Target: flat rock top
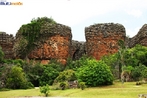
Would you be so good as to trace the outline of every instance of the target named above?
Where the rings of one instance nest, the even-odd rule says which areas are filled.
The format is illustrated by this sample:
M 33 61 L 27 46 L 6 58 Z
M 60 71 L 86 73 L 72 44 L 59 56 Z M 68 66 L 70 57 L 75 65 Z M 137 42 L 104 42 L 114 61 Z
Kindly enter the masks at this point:
M 116 24 L 112 23 L 102 23 L 98 24 L 90 25 L 90 26 L 85 28 L 85 33 L 86 35 L 95 34 L 96 35 L 100 33 L 103 33 L 104 36 L 106 36 L 106 34 L 110 34 L 110 35 L 115 33 L 116 34 L 120 34 L 124 36 L 126 36 L 125 29 L 126 28 L 122 25 L 117 23 Z

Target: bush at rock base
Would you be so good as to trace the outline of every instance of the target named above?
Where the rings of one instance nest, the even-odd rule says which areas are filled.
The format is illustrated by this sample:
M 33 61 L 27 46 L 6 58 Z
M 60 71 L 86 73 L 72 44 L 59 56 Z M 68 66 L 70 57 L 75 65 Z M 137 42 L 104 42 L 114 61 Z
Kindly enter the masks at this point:
M 88 86 L 92 86 L 92 87 L 104 85 L 109 85 L 113 84 L 113 76 L 111 72 L 109 67 L 102 61 L 97 61 L 93 59 L 94 60 L 88 60 L 88 61 L 86 65 L 87 66 L 83 66 L 78 69 L 76 73 L 77 75 L 78 81 L 81 82 L 86 82 L 84 83 Z

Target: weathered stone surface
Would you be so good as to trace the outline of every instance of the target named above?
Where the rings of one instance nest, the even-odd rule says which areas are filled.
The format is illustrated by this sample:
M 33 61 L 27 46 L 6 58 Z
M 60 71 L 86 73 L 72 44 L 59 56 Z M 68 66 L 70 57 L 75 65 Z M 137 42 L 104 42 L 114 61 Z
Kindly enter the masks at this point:
M 144 45 L 142 46 L 147 46 L 147 24 L 144 24 L 141 28 L 137 34 L 138 35 L 136 35 L 133 37 L 129 39 L 128 44 L 128 45 L 130 48 L 135 46 L 137 44 Z
M 48 26 L 46 26 L 41 27 L 44 28 L 40 30 L 40 36 L 38 37 L 38 41 L 37 41 L 33 44 L 35 45 L 34 49 L 30 52 L 29 52 L 27 56 L 29 59 L 42 60 L 40 61 L 44 64 L 46 64 L 50 61 L 49 60 L 53 59 L 57 59 L 59 61 L 64 64 L 66 63 L 66 59 L 70 56 L 70 48 L 72 35 L 71 32 L 71 28 L 67 26 L 60 24 L 55 24 L 55 26 L 51 29 L 50 30 L 49 32 L 48 29 L 49 28 L 52 28 L 48 25 L 50 24 L 43 24 Z M 22 38 L 21 38 L 22 36 L 18 34 L 22 34 L 20 33 L 18 33 L 16 39 L 16 46 L 18 41 L 19 42 Z M 21 55 L 23 54 L 19 54 L 19 51 L 17 54 L 16 56 L 21 58 L 22 57 Z M 20 50 L 17 48 L 18 51 Z
M 77 60 L 83 56 L 85 53 L 86 55 L 86 43 L 85 42 L 81 42 L 73 40 L 72 39 L 71 52 L 71 56 L 73 57 L 70 57 L 74 60 Z
M 7 59 L 13 59 L 14 57 L 13 47 L 14 43 L 14 39 L 13 35 L 9 34 L 11 35 L 4 33 L 6 32 L 0 32 L 0 46 L 1 46 L 3 51 L 5 55 L 4 58 Z
M 35 46 L 33 50 L 29 52 L 27 56 L 28 56 L 29 59 L 34 59 L 38 61 L 41 61 L 41 63 L 46 64 L 52 59 L 56 59 L 62 63 L 65 64 L 68 57 L 70 57 L 74 60 L 76 60 L 80 58 L 83 54 L 88 54 L 86 55 L 92 56 L 98 60 L 103 56 L 105 55 L 114 53 L 118 51 L 118 47 L 117 42 L 120 40 L 124 40 L 127 46 L 129 47 L 133 47 L 137 44 L 140 44 L 144 46 L 147 46 L 147 24 L 143 25 L 141 29 L 139 31 L 137 35 L 136 35 L 132 38 L 127 38 L 126 35 L 124 26 L 120 24 L 108 23 L 91 25 L 91 26 L 85 28 L 85 32 L 86 42 L 80 42 L 72 40 L 71 28 L 67 26 L 60 24 L 57 23 L 56 25 L 52 27 L 50 23 L 44 23 L 41 28 L 40 32 L 40 36 L 37 37 L 37 41 L 32 44 Z M 23 38 L 20 31 L 16 34 L 15 40 L 13 36 L 13 35 L 6 34 L 5 32 L 0 32 L 0 45 L 2 48 L 5 54 L 5 58 L 9 59 L 13 59 L 15 53 L 16 58 L 22 58 L 23 56 L 20 51 L 24 51 L 23 48 L 26 44 L 25 39 L 21 47 L 17 47 L 19 42 L 21 42 Z M 17 48 L 17 53 L 16 50 L 14 54 L 13 50 L 14 48 L 14 51 L 16 46 Z
M 108 23 L 104 23 L 106 24 L 98 24 L 92 25 L 88 27 L 85 28 L 86 43 L 87 53 L 90 56 L 92 56 L 98 60 L 103 56 L 109 54 L 116 53 L 118 50 L 118 44 L 117 44 L 119 40 L 125 40 L 126 34 L 124 26 L 120 24 Z

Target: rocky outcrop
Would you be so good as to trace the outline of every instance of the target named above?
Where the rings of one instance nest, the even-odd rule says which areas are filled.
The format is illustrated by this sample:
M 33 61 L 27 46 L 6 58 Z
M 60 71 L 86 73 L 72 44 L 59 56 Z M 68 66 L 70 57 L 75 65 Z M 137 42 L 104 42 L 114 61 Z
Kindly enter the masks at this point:
M 142 46 L 147 46 L 147 24 L 144 24 L 141 28 L 137 34 L 138 35 L 136 35 L 132 38 L 130 38 L 128 42 L 128 46 L 131 48 L 135 46 L 137 44 L 144 45 Z
M 36 25 L 28 24 L 29 25 L 24 25 L 21 27 L 16 35 L 16 42 L 14 48 L 16 54 L 15 54 L 17 58 L 20 58 L 25 59 L 24 54 L 26 55 L 28 59 L 32 59 L 41 61 L 41 63 L 46 64 L 52 59 L 55 59 L 63 64 L 65 64 L 68 57 L 70 57 L 70 51 L 72 35 L 71 32 L 71 28 L 67 26 L 57 23 L 52 23 L 44 21 L 42 21 L 41 26 L 39 26 L 40 29 L 36 31 L 33 29 L 35 31 L 29 30 L 27 30 L 31 32 L 21 32 L 26 30 L 26 28 L 35 28 Z M 31 33 L 37 34 L 35 35 L 31 35 Z M 28 37 L 30 34 L 31 38 L 29 39 Z M 32 43 L 30 42 L 28 41 L 32 41 Z M 36 33 L 37 32 L 39 33 Z
M 86 55 L 86 43 L 85 42 L 81 42 L 73 40 L 72 39 L 71 50 L 71 56 L 73 57 L 70 57 L 74 60 L 77 60 L 83 56 L 85 53 Z
M 103 56 L 109 54 L 116 53 L 118 50 L 118 44 L 117 44 L 119 40 L 123 40 L 124 42 L 126 35 L 126 34 L 124 26 L 120 24 L 109 23 L 106 23 L 102 24 L 98 24 L 92 25 L 88 27 L 85 28 L 86 45 L 87 50 L 86 50 L 88 55 L 93 57 L 97 59 L 98 60 Z
M 103 56 L 108 54 L 112 54 L 117 52 L 119 47 L 118 45 L 118 41 L 121 40 L 125 41 L 126 46 L 130 47 L 130 48 L 135 46 L 136 44 L 140 44 L 144 46 L 147 46 L 147 24 L 143 25 L 141 29 L 139 30 L 138 34 L 131 38 L 126 37 L 126 34 L 124 26 L 120 24 L 108 23 L 90 25 L 90 26 L 85 28 L 85 32 L 86 42 L 80 42 L 73 40 L 72 39 L 71 28 L 62 24 L 52 22 L 52 20 L 48 20 L 47 18 L 44 18 L 44 21 L 40 23 L 42 24 L 33 23 L 37 21 L 35 21 L 29 24 L 21 26 L 16 35 L 15 40 L 13 36 L 14 35 L 9 35 L 4 32 L 0 32 L 0 45 L 5 54 L 5 58 L 8 59 L 17 58 L 24 59 L 25 57 L 39 61 L 44 64 L 47 64 L 51 59 L 55 59 L 59 61 L 64 64 L 66 63 L 67 58 L 71 57 L 74 60 L 78 60 L 84 54 L 91 56 L 97 59 L 98 60 Z M 39 21 L 43 21 L 41 19 L 41 17 Z M 38 25 L 40 26 L 38 30 Z
M 14 43 L 14 39 L 13 35 L 9 34 L 11 35 L 4 33 L 6 32 L 0 32 L 0 46 L 1 46 L 3 51 L 5 55 L 4 58 L 7 59 L 13 59 L 14 57 L 13 47 Z
M 43 41 L 39 41 L 36 45 L 33 51 L 30 52 L 28 58 L 31 59 L 35 59 L 42 60 L 42 63 L 48 63 L 48 61 L 52 59 L 56 59 L 62 63 L 64 64 L 66 63 L 66 59 L 71 55 L 69 55 L 70 51 L 71 39 L 72 34 L 71 36 L 71 31 L 70 27 L 64 26 L 66 25 L 57 24 L 56 29 L 53 31 L 54 35 L 52 36 L 43 36 L 45 37 L 41 39 L 46 39 Z M 45 38 L 46 37 L 48 38 Z

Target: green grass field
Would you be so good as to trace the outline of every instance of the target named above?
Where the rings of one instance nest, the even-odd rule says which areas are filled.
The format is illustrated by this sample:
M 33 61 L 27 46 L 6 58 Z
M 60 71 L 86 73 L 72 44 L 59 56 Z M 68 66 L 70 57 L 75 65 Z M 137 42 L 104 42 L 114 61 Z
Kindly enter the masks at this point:
M 50 97 L 58 97 L 56 96 L 65 97 L 71 97 L 86 98 L 84 97 L 89 98 L 138 98 L 138 95 L 141 94 L 147 94 L 147 84 L 145 84 L 138 86 L 135 85 L 135 82 L 127 82 L 123 84 L 120 83 L 122 82 L 118 82 L 114 83 L 114 85 L 108 86 L 99 87 L 87 88 L 85 90 L 77 89 L 58 90 L 51 90 L 50 93 Z M 44 95 L 40 93 L 39 89 L 29 89 L 27 90 L 16 90 L 4 91 L 0 91 L 0 98 L 10 98 L 26 96 L 42 96 Z

